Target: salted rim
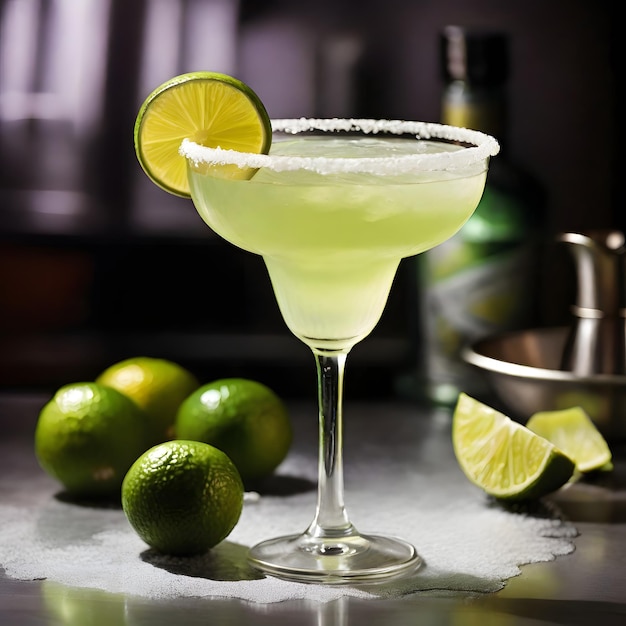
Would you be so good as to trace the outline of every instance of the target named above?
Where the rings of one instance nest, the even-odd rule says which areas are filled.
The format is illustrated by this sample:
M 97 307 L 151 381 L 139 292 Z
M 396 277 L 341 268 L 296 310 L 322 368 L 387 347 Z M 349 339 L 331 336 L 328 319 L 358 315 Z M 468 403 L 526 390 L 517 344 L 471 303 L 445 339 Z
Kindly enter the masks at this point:
M 248 153 L 203 146 L 185 138 L 179 149 L 179 153 L 196 165 L 203 163 L 214 165 L 235 165 L 241 168 L 268 168 L 274 171 L 310 170 L 321 174 L 344 173 L 365 173 L 381 175 L 412 173 L 423 171 L 437 171 L 454 170 L 467 167 L 496 155 L 499 151 L 499 145 L 495 138 L 478 131 L 434 123 L 393 120 L 347 119 L 315 119 L 302 118 L 271 120 L 273 131 L 294 134 L 314 130 L 329 132 L 359 131 L 365 134 L 412 134 L 418 139 L 441 139 L 473 144 L 460 151 L 381 157 L 348 158 L 344 157 L 305 157 Z

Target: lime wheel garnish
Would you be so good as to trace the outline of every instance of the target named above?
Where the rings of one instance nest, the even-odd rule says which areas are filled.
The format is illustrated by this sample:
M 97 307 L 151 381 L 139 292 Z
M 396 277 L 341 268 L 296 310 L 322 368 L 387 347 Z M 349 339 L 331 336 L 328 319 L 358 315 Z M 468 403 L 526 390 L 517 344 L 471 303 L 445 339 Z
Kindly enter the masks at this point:
M 174 77 L 154 90 L 143 103 L 137 116 L 134 131 L 135 151 L 143 170 L 154 183 L 170 193 L 184 197 L 190 197 L 186 159 L 178 153 L 181 143 L 185 138 L 207 147 L 251 153 L 268 154 L 271 143 L 272 133 L 270 119 L 261 101 L 252 89 L 238 79 L 216 72 L 193 72 Z M 216 166 L 220 177 L 247 179 L 255 171 L 231 165 Z

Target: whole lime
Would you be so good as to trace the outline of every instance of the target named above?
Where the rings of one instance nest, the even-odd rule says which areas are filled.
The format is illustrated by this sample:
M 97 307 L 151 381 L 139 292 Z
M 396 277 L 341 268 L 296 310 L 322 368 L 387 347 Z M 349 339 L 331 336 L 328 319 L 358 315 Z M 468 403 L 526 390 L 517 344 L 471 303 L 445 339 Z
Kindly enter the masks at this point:
M 237 467 L 246 485 L 258 481 L 272 473 L 285 458 L 292 442 L 292 424 L 284 403 L 271 389 L 259 382 L 241 378 L 225 378 L 203 385 L 195 391 L 181 404 L 176 417 L 175 430 L 177 437 L 205 442 L 218 448 L 226 453 Z
M 122 507 L 132 527 L 147 544 L 162 553 L 177 556 L 193 555 L 205 552 L 223 540 L 232 530 L 239 519 L 243 504 L 243 484 L 235 466 L 223 452 L 203 442 L 179 440 L 173 440 L 158 445 L 145 452 L 132 466 L 124 479 L 122 487 Z
M 131 398 L 146 414 L 150 420 L 152 431 L 151 445 L 173 438 L 173 426 L 178 408 L 182 401 L 198 387 L 199 383 L 194 375 L 180 365 L 169 360 L 149 357 L 134 357 L 111 365 L 97 377 L 96 382 L 114 388 Z
M 131 465 L 149 446 L 146 417 L 134 402 L 117 390 L 92 382 L 64 385 L 41 410 L 35 430 L 35 454 L 43 469 L 63 484 L 67 491 L 77 496 L 92 497 L 118 495 L 123 478 Z

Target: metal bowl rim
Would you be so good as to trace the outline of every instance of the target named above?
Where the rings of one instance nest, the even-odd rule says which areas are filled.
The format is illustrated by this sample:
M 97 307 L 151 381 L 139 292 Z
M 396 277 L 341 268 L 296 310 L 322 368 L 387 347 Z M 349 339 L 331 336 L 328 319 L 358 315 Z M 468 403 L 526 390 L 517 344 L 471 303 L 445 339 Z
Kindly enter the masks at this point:
M 582 376 L 571 372 L 546 368 L 539 368 L 498 359 L 487 355 L 480 348 L 486 343 L 499 343 L 523 334 L 535 333 L 542 334 L 542 331 L 555 331 L 563 329 L 547 329 L 532 329 L 488 337 L 464 348 L 461 353 L 462 358 L 467 362 L 486 371 L 522 379 L 553 381 L 574 384 L 621 386 L 626 385 L 626 376 L 606 374 L 600 374 L 593 376 Z

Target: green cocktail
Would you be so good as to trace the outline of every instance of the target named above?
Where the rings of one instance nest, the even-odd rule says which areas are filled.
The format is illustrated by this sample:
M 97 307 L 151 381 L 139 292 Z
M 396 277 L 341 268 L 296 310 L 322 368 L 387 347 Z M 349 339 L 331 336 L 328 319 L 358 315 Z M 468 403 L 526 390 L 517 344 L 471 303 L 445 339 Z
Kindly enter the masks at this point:
M 204 147 L 186 140 L 180 150 L 188 161 L 188 177 L 192 198 L 200 215 L 215 232 L 235 245 L 263 256 L 283 316 L 291 331 L 312 349 L 317 365 L 319 383 L 320 445 L 318 504 L 313 522 L 303 534 L 270 540 L 251 549 L 250 560 L 257 567 L 282 577 L 329 582 L 340 582 L 388 577 L 416 568 L 421 561 L 413 547 L 398 539 L 359 534 L 348 518 L 343 500 L 341 399 L 344 363 L 349 350 L 372 331 L 383 311 L 400 259 L 428 250 L 453 235 L 471 215 L 479 201 L 484 187 L 489 158 L 498 152 L 494 138 L 473 131 L 413 122 L 357 120 L 274 120 L 274 138 L 269 156 Z M 226 165 L 249 169 L 247 180 L 222 178 Z

